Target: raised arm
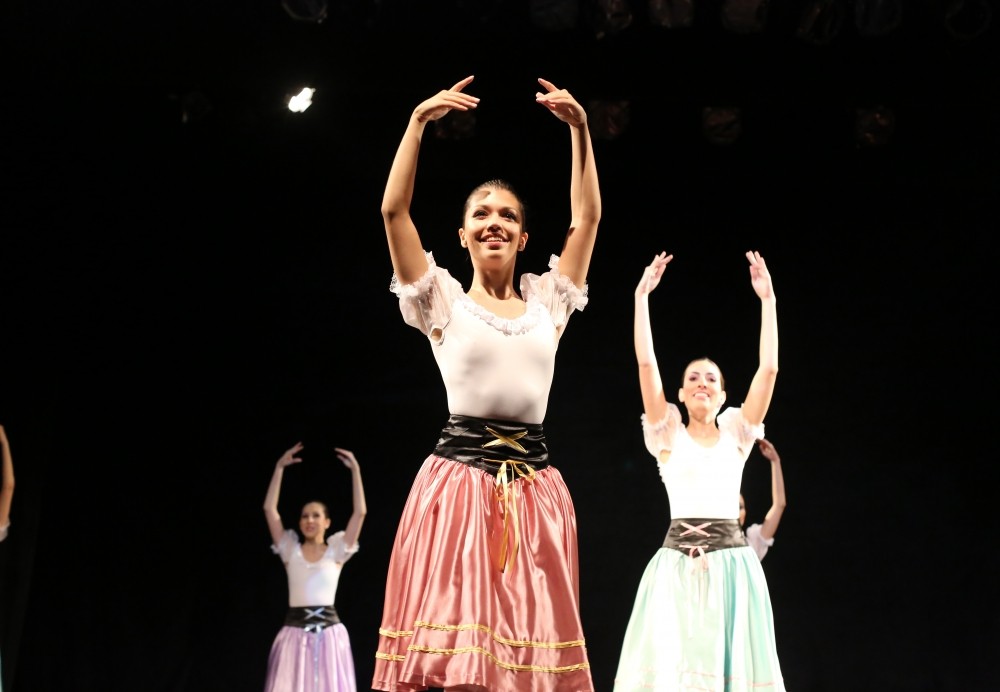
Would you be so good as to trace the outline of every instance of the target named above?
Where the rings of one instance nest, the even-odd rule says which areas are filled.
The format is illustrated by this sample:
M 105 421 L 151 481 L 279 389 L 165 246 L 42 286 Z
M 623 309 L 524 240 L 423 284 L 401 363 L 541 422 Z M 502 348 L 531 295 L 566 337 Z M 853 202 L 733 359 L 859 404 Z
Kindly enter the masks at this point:
M 758 441 L 758 447 L 764 457 L 770 462 L 771 474 L 772 504 L 766 515 L 761 527 L 761 536 L 767 540 L 773 538 L 776 532 L 786 505 L 785 492 L 780 458 L 773 445 L 767 440 L 763 438 Z
M 278 504 L 284 468 L 288 465 L 301 462 L 301 457 L 296 456 L 303 448 L 302 442 L 298 442 L 289 449 L 277 460 L 265 498 L 263 506 L 264 513 L 274 546 L 279 544 L 285 530 L 278 509 Z
M 2 486 L 0 486 L 0 529 L 8 526 L 15 483 L 12 458 L 8 439 L 4 427 L 0 424 L 0 453 L 2 453 Z
M 637 362 L 640 387 L 646 417 L 651 422 L 659 422 L 666 414 L 667 404 L 653 345 L 652 332 L 648 301 L 649 295 L 658 285 L 667 264 L 674 258 L 661 251 L 645 269 L 635 291 L 634 306 L 634 345 Z
M 335 448 L 338 457 L 351 472 L 353 493 L 352 498 L 352 513 L 345 530 L 345 545 L 354 546 L 357 542 L 367 511 L 366 502 L 359 464 L 351 451 L 341 448 Z
M 746 421 L 753 425 L 762 423 L 770 404 L 778 371 L 778 336 L 776 306 L 776 300 L 770 275 L 764 259 L 757 251 L 745 253 L 750 265 L 750 272 L 753 289 L 761 301 L 761 314 L 759 352 L 759 364 L 742 407 L 743 414 Z
M 602 211 L 601 198 L 596 164 L 585 110 L 567 90 L 558 88 L 547 80 L 539 78 L 538 82 L 544 87 L 546 93 L 536 92 L 536 101 L 546 107 L 558 118 L 570 126 L 572 152 L 572 162 L 570 192 L 571 210 L 571 221 L 560 256 L 559 272 L 568 277 L 581 289 L 585 284 Z
M 477 106 L 479 99 L 461 92 L 474 78 L 470 76 L 418 105 L 412 113 L 390 169 L 381 207 L 394 274 L 402 284 L 414 283 L 425 274 L 428 267 L 422 244 L 410 213 L 417 168 L 418 156 L 423 134 L 427 123 L 441 118 L 452 110 L 466 111 Z

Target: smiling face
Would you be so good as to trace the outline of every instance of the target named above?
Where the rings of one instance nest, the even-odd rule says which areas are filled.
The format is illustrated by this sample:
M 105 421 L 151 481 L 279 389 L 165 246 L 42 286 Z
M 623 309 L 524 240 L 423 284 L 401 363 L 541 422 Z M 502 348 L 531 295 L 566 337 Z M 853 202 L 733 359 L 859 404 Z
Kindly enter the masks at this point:
M 518 252 L 523 250 L 528 238 L 523 226 L 523 207 L 516 193 L 502 182 L 484 184 L 476 189 L 467 200 L 463 227 L 458 230 L 461 245 L 468 248 L 472 261 L 477 266 L 482 263 L 512 262 Z
M 714 417 L 725 402 L 724 384 L 720 369 L 714 362 L 706 358 L 693 361 L 688 365 L 685 371 L 682 386 L 678 393 L 678 397 L 690 413 L 695 413 L 699 415 L 707 414 Z
M 310 502 L 303 506 L 300 516 L 299 527 L 304 538 L 307 542 L 312 541 L 322 542 L 325 536 L 325 532 L 331 526 L 331 521 L 327 514 L 325 506 L 321 503 L 317 502 Z

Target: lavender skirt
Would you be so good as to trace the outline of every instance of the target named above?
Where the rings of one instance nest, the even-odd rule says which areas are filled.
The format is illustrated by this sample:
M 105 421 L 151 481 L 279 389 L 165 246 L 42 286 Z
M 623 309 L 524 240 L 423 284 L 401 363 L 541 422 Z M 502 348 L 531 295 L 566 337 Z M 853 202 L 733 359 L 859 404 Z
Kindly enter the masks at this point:
M 265 692 L 356 692 L 356 679 L 353 657 L 347 630 L 343 624 L 339 623 L 322 628 L 318 631 L 292 626 L 283 626 L 276 636 L 270 652 Z

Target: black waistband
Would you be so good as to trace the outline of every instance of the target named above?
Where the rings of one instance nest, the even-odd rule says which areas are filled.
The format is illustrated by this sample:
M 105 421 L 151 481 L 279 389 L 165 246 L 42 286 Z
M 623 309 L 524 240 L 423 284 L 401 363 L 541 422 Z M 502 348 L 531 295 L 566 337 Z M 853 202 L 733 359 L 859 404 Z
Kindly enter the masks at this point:
M 308 607 L 289 607 L 283 625 L 302 628 L 308 631 L 319 631 L 330 626 L 341 622 L 334 606 L 310 606 Z
M 693 557 L 716 550 L 745 546 L 749 545 L 737 519 L 718 519 L 684 518 L 671 521 L 663 546 L 684 552 Z
M 503 463 L 512 461 L 525 464 L 536 470 L 548 467 L 548 452 L 542 425 L 485 419 L 451 414 L 441 434 L 433 453 L 495 474 Z M 509 479 L 515 475 L 510 473 Z

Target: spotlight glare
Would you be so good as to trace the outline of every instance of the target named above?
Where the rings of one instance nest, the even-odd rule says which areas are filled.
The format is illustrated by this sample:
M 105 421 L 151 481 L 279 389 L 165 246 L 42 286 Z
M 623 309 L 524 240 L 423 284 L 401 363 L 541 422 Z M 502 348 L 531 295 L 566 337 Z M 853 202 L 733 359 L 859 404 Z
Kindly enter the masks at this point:
M 300 113 L 305 111 L 312 103 L 312 96 L 316 89 L 307 87 L 302 89 L 299 93 L 291 97 L 288 102 L 288 107 L 290 111 Z

